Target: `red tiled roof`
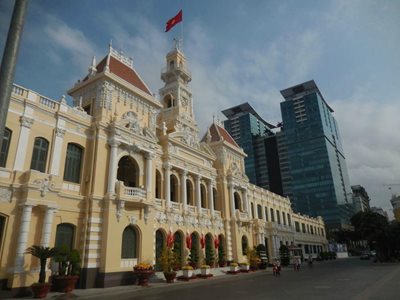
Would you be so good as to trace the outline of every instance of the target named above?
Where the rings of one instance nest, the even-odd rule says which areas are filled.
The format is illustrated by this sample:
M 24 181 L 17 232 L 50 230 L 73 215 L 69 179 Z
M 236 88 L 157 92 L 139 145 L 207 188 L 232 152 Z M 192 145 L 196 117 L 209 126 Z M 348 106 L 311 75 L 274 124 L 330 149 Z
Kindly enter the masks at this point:
M 211 137 L 211 142 L 215 142 L 223 140 L 222 139 L 226 141 L 236 147 L 240 148 L 231 136 L 224 128 L 213 123 L 210 127 L 209 129 Z M 203 141 L 205 140 L 206 136 L 206 134 L 203 139 Z
M 110 62 L 109 64 L 110 72 L 114 74 L 150 95 L 152 95 L 151 92 L 140 78 L 134 69 L 132 69 L 128 66 L 124 64 L 112 56 L 110 56 Z M 106 65 L 107 59 L 106 55 L 99 63 L 96 68 L 98 73 L 102 73 Z M 84 81 L 87 80 L 88 77 L 84 77 Z

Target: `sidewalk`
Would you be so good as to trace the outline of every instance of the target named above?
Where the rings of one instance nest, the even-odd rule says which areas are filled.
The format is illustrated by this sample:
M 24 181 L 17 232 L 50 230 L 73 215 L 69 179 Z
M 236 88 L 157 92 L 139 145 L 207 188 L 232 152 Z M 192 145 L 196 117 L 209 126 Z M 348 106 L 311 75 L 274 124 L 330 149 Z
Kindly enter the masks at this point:
M 216 279 L 227 278 L 227 276 L 240 276 L 246 274 L 231 275 L 227 275 L 226 271 L 230 270 L 228 266 L 223 268 L 216 268 L 212 269 L 211 273 L 213 274 L 213 277 L 206 279 L 196 279 L 188 281 L 183 281 L 177 280 L 172 284 L 167 284 L 165 281 L 164 276 L 162 272 L 156 272 L 154 276 L 150 280 L 150 287 L 144 287 L 136 285 L 130 285 L 107 288 L 76 289 L 72 293 L 72 298 L 90 299 L 98 297 L 101 293 L 102 296 L 110 295 L 110 297 L 115 298 L 119 293 L 134 292 L 138 292 L 148 288 L 154 289 L 163 288 L 168 288 L 173 286 L 184 285 L 192 284 L 200 282 L 204 282 L 208 280 L 212 280 Z M 50 292 L 46 299 L 66 299 L 65 294 L 56 292 Z M 0 290 L 0 299 L 17 299 L 12 297 L 11 291 Z M 22 299 L 33 299 L 35 298 L 29 297 L 19 298 Z M 177 277 L 178 276 L 182 275 L 182 271 L 178 271 Z M 199 274 L 201 270 L 196 270 L 194 274 Z M 265 272 L 265 270 L 260 270 L 256 273 Z M 271 268 L 267 268 L 267 272 L 271 272 Z

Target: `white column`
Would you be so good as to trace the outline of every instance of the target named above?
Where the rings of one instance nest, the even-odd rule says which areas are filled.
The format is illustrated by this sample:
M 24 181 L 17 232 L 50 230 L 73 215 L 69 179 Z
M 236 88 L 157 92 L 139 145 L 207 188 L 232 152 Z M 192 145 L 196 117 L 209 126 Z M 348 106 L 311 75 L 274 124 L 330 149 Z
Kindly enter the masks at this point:
M 117 153 L 118 147 L 120 143 L 114 139 L 109 142 L 111 150 L 109 164 L 108 186 L 108 190 L 107 190 L 110 195 L 114 195 L 115 193 L 115 186 L 117 174 L 117 164 L 116 159 L 117 161 Z
M 18 143 L 14 166 L 14 170 L 20 171 L 24 171 L 25 158 L 27 155 L 26 150 L 27 152 L 27 145 L 29 141 L 29 139 L 30 129 L 35 119 L 24 116 L 21 116 L 20 120 L 21 124 L 21 128 Z
M 228 187 L 229 187 L 230 202 L 231 210 L 231 218 L 234 219 L 235 217 L 235 211 L 234 194 L 233 183 L 229 183 Z
M 208 196 L 209 200 L 209 209 L 211 210 L 211 214 L 213 217 L 214 211 L 214 206 L 213 183 L 211 179 L 209 182 L 208 180 L 208 192 L 209 198 Z
M 54 214 L 56 211 L 56 209 L 51 207 L 47 207 L 46 210 L 44 219 L 43 223 L 41 240 L 40 245 L 44 247 L 49 247 L 51 232 Z
M 165 163 L 164 166 L 164 194 L 167 206 L 168 209 L 171 206 L 170 201 L 170 174 L 171 166 L 167 163 Z
M 15 270 L 17 271 L 22 270 L 22 268 L 24 264 L 24 254 L 26 250 L 27 246 L 28 234 L 29 232 L 31 219 L 32 209 L 33 206 L 29 204 L 24 204 L 23 207 L 19 232 L 17 239 L 17 244 L 15 262 Z
M 196 197 L 196 201 L 198 213 L 201 213 L 201 194 L 200 179 L 200 175 L 195 175 L 195 181 Z
M 265 208 L 266 207 L 262 206 L 262 217 L 264 222 L 266 218 L 264 217 L 266 217 L 265 214 Z
M 60 163 L 62 151 L 63 139 L 65 133 L 65 129 L 57 128 L 55 130 L 55 139 L 53 151 L 51 166 L 50 174 L 58 176 L 59 174 Z
M 148 197 L 151 195 L 152 189 L 153 168 L 153 158 L 155 157 L 154 153 L 149 152 L 145 154 L 146 162 L 146 185 L 147 195 Z
M 187 192 L 186 188 L 187 172 L 186 170 L 182 170 L 180 176 L 181 174 L 181 180 L 180 178 L 181 184 L 181 198 L 183 205 L 183 210 L 186 211 L 187 209 Z

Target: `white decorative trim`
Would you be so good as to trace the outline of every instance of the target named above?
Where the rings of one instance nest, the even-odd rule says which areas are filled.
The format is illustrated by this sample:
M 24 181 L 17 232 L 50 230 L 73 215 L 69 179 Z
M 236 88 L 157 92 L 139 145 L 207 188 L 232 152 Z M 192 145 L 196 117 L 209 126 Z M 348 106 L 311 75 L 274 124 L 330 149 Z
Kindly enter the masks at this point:
M 24 127 L 25 127 L 30 129 L 34 122 L 34 120 L 35 119 L 31 118 L 25 116 L 21 116 L 20 118 L 21 126 Z

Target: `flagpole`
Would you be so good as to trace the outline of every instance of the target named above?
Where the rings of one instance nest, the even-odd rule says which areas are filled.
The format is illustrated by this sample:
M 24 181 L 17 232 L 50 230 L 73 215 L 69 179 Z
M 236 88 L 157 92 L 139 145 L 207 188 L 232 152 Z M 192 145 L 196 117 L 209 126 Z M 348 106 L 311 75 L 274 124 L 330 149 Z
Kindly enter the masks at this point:
M 181 50 L 183 53 L 183 19 L 182 17 L 181 28 Z

